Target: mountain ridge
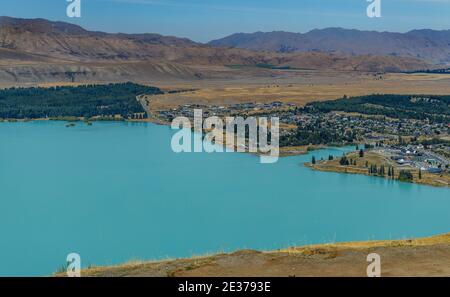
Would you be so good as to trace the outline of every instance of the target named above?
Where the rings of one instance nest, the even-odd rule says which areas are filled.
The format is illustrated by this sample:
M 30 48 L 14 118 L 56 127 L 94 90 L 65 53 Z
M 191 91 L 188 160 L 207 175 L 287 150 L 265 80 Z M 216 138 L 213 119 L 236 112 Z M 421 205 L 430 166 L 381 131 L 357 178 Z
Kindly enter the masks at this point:
M 432 68 L 436 66 L 413 57 L 380 56 L 368 54 L 362 55 L 352 55 L 340 53 L 313 51 L 305 52 L 271 52 L 237 48 L 217 47 L 192 41 L 188 39 L 151 33 L 133 34 L 100 32 L 87 30 L 77 25 L 63 22 L 55 22 L 43 19 L 19 19 L 8 17 L 0 17 L 0 82 L 25 80 L 31 82 L 45 80 L 51 81 L 68 79 L 75 81 L 82 77 L 86 80 L 98 79 L 105 80 L 119 80 L 156 75 L 168 75 L 176 77 L 202 79 L 210 76 L 211 74 L 237 72 L 226 66 L 250 66 L 258 68 L 262 65 L 269 66 L 264 71 L 286 69 L 302 69 L 370 72 L 401 72 Z
M 237 33 L 218 39 L 210 41 L 208 44 L 214 47 L 231 47 L 262 51 L 269 51 L 285 53 L 304 52 L 313 51 L 354 55 L 386 55 L 407 57 L 423 59 L 435 63 L 450 63 L 450 30 L 415 29 L 404 33 L 382 31 L 368 31 L 353 29 L 346 29 L 338 27 L 332 27 L 323 29 L 315 29 L 305 33 L 298 33 L 282 31 L 243 33 Z

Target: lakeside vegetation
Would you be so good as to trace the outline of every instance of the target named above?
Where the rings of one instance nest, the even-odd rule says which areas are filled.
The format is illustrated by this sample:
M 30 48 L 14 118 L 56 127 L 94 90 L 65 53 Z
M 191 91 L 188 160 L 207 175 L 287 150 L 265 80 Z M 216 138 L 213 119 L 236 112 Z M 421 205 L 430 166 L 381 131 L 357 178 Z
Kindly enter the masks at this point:
M 374 151 L 358 149 L 354 151 L 340 156 L 329 156 L 327 160 L 317 160 L 313 155 L 310 163 L 305 163 L 305 165 L 316 170 L 343 173 L 360 174 L 373 176 L 405 182 L 409 182 L 435 186 L 450 186 L 450 175 L 444 172 L 440 174 L 434 174 L 415 169 L 409 167 L 399 166 L 392 160 Z
M 13 88 L 0 90 L 0 118 L 7 119 L 24 119 L 81 117 L 86 118 L 98 117 L 103 118 L 113 118 L 118 116 L 122 118 L 132 119 L 136 119 L 145 117 L 145 111 L 141 104 L 137 101 L 136 96 L 143 94 L 162 94 L 161 89 L 141 85 L 129 83 L 121 83 L 102 85 L 62 86 L 46 88 L 39 87 L 25 88 Z

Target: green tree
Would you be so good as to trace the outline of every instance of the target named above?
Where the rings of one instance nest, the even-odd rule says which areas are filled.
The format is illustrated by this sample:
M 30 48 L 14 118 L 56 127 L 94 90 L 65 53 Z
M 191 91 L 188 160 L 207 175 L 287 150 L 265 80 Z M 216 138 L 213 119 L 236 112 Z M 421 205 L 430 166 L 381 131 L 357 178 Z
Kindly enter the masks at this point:
M 406 181 L 410 182 L 413 181 L 413 176 L 411 172 L 406 170 L 401 170 L 399 173 L 399 177 L 398 179 L 402 181 Z
M 340 165 L 346 166 L 351 164 L 350 163 L 348 159 L 345 155 L 343 155 L 340 160 L 340 162 L 339 160 Z

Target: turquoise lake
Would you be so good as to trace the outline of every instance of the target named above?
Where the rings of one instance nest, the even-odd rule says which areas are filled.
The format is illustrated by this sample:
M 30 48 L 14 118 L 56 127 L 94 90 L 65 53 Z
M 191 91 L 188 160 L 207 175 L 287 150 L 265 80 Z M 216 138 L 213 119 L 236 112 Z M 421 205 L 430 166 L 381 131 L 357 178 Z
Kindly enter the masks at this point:
M 450 231 L 450 189 L 415 185 L 374 177 L 313 171 L 303 166 L 302 162 L 311 161 L 311 154 L 319 158 L 331 154 L 338 156 L 350 148 L 327 149 L 300 156 L 281 158 L 276 164 L 260 164 L 258 157 L 249 154 L 233 153 L 173 153 L 170 146 L 171 135 L 175 132 L 168 127 L 145 123 L 97 122 L 90 126 L 80 123 L 67 129 L 64 122 L 36 122 L 0 124 L 0 276 L 19 276 L 48 275 L 64 265 L 67 253 L 76 252 L 80 254 L 83 266 L 116 264 L 135 259 L 143 260 L 182 257 L 246 248 L 255 249 L 274 249 L 306 244 L 375 239 L 398 239 L 408 237 L 429 236 Z

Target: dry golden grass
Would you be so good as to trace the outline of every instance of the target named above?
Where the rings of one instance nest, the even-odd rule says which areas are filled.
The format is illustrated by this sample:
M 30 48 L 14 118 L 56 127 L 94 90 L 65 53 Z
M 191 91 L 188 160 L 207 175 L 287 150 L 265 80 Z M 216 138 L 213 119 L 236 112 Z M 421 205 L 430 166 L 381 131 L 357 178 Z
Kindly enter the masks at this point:
M 199 91 L 182 93 L 152 96 L 152 110 L 158 110 L 172 108 L 185 104 L 226 105 L 247 102 L 269 102 L 278 101 L 295 104 L 301 106 L 313 101 L 327 100 L 339 98 L 345 95 L 350 96 L 356 96 L 377 93 L 410 94 L 430 94 L 443 95 L 450 94 L 450 75 L 440 74 L 388 74 L 378 75 L 354 72 L 322 71 L 274 71 L 258 70 L 254 73 L 221 69 L 220 74 L 216 77 L 196 80 L 190 79 L 153 78 L 147 81 L 145 77 L 136 82 L 147 85 L 157 86 L 164 90 L 197 89 Z M 61 85 L 79 85 L 86 84 L 86 82 L 51 82 L 38 84 L 34 83 L 22 84 L 24 86 L 40 86 L 47 87 Z M 2 87 L 11 87 L 11 84 L 0 85 Z
M 327 244 L 313 245 L 301 247 L 294 247 L 286 249 L 280 250 L 280 252 L 286 252 L 293 253 L 291 252 L 307 253 L 312 250 L 319 249 L 325 249 L 348 248 L 357 248 L 364 249 L 378 247 L 389 247 L 408 246 L 412 247 L 417 246 L 423 246 L 441 244 L 450 244 L 450 233 L 439 235 L 429 237 L 421 238 L 408 239 L 398 240 L 381 240 L 369 241 L 351 242 L 333 243 Z
M 121 265 L 102 267 L 91 267 L 82 271 L 82 276 L 112 276 L 116 277 L 125 276 L 294 276 L 365 276 L 367 264 L 366 258 L 368 253 L 377 252 L 382 258 L 382 275 L 387 276 L 448 276 L 450 272 L 449 260 L 450 233 L 431 237 L 414 239 L 335 243 L 304 246 L 264 252 L 248 250 L 243 250 L 230 253 L 221 253 L 185 259 L 181 259 L 141 262 L 131 262 Z M 59 274 L 55 276 L 64 276 L 64 274 Z
M 424 74 L 384 74 L 380 80 L 378 76 L 367 74 L 354 74 L 335 72 L 303 71 L 305 72 L 294 72 L 282 77 L 275 77 L 269 80 L 267 77 L 255 78 L 230 79 L 226 80 L 185 81 L 177 83 L 155 82 L 156 85 L 166 89 L 174 89 L 191 88 L 199 90 L 192 92 L 152 96 L 152 110 L 158 110 L 172 108 L 185 104 L 220 105 L 226 105 L 247 102 L 255 102 L 264 103 L 276 101 L 295 104 L 302 107 L 309 102 L 334 99 L 344 96 L 355 96 L 379 93 L 406 94 L 432 94 L 441 95 L 450 94 L 450 75 Z

